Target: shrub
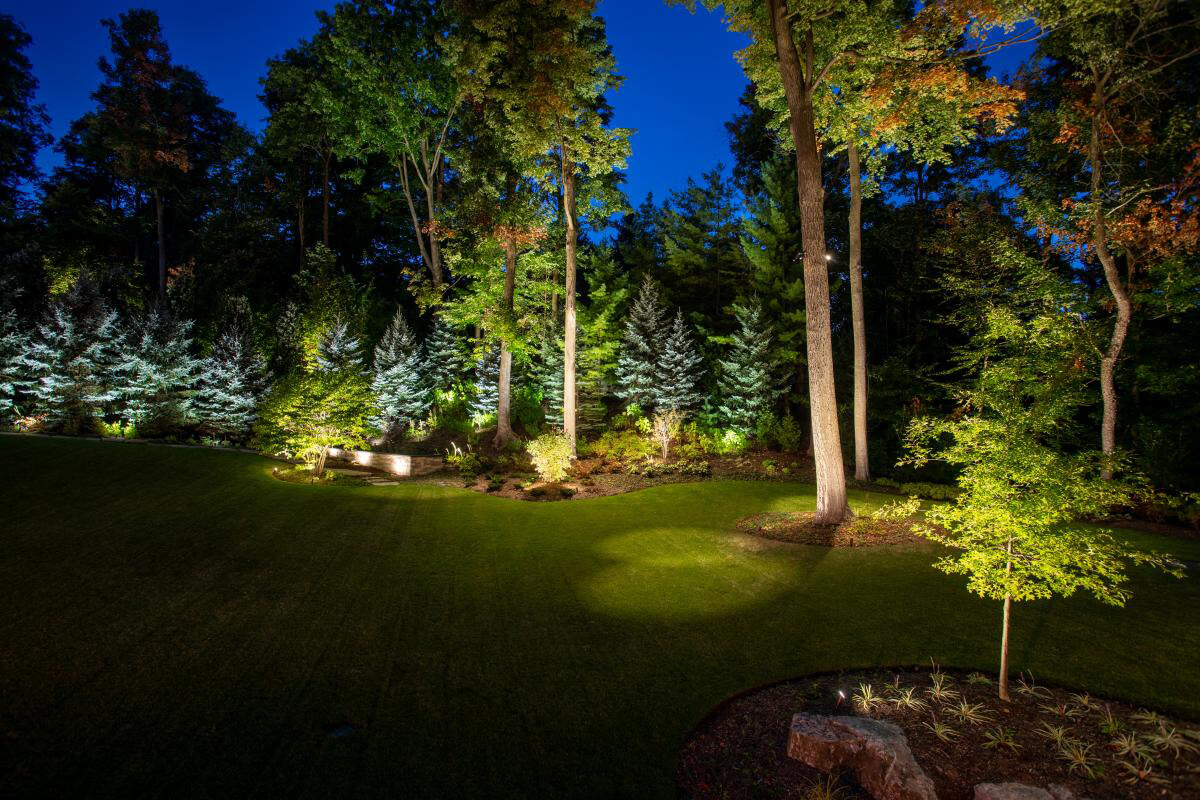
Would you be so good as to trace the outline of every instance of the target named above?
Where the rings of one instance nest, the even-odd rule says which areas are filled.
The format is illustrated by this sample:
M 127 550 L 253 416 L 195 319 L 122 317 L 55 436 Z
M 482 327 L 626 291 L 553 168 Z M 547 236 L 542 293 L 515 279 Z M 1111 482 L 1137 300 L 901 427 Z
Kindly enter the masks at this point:
M 627 463 L 646 460 L 652 456 L 655 450 L 653 442 L 649 441 L 645 436 L 636 430 L 610 430 L 601 435 L 598 439 L 588 445 L 585 451 L 592 455 L 604 458 L 614 458 Z
M 779 420 L 774 431 L 775 441 L 781 451 L 792 453 L 800 452 L 803 442 L 803 434 L 799 423 L 793 418 L 788 415 Z
M 728 429 L 715 437 L 713 451 L 720 455 L 738 455 L 742 453 L 747 449 L 748 441 L 745 434 L 733 429 Z
M 483 470 L 483 465 L 478 455 L 471 450 L 469 444 L 466 450 L 459 448 L 457 444 L 452 443 L 452 449 L 447 449 L 446 462 L 457 470 L 464 481 L 471 481 Z
M 924 482 L 903 483 L 898 487 L 902 493 L 933 500 L 953 500 L 961 493 L 957 487 L 947 485 Z
M 102 437 L 132 439 L 137 437 L 137 427 L 131 422 L 123 423 L 119 421 L 111 423 L 107 423 L 103 421 L 97 422 L 99 432 Z
M 662 456 L 664 460 L 668 457 L 670 444 L 678 435 L 683 419 L 682 412 L 675 410 L 657 412 L 653 420 L 653 437 L 661 449 Z
M 490 492 L 500 491 L 503 487 L 505 482 L 502 477 L 493 477 L 488 480 L 487 491 Z
M 707 461 L 697 460 L 681 460 L 675 464 L 680 474 L 696 476 L 707 476 L 711 474 L 711 466 Z
M 560 481 L 566 476 L 572 456 L 572 449 L 569 441 L 562 433 L 553 432 L 544 434 L 529 442 L 526 448 L 540 477 L 545 481 L 550 482 Z

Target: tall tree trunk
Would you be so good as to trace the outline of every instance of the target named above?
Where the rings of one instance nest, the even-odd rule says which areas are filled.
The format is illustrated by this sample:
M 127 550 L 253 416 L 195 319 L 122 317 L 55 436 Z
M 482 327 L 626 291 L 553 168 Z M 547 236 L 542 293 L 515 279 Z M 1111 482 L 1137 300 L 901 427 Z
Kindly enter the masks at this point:
M 562 169 L 564 216 L 566 227 L 565 260 L 564 322 L 563 432 L 570 444 L 573 457 L 576 453 L 576 252 L 578 234 L 576 220 L 575 197 L 575 174 L 569 151 L 564 143 L 562 150 Z
M 315 468 L 315 476 L 320 478 L 324 474 L 328 451 L 328 446 L 322 446 L 320 452 Z
M 497 410 L 497 429 L 493 442 L 496 449 L 505 446 L 513 437 L 510 415 L 512 356 L 507 339 L 501 338 Z M 505 284 L 503 305 L 505 313 L 511 316 L 514 307 L 515 285 L 515 278 L 517 266 L 517 255 L 515 247 L 510 244 L 505 246 Z
M 856 145 L 852 141 L 848 147 L 850 183 L 849 241 L 851 301 L 854 357 L 854 398 L 855 480 L 867 483 L 870 479 L 868 445 L 867 414 L 867 354 L 861 260 L 861 211 L 862 203 L 860 162 Z
M 767 0 L 772 22 L 779 71 L 789 107 L 790 127 L 796 147 L 797 182 L 800 203 L 804 257 L 803 262 L 810 403 L 817 487 L 816 521 L 823 523 L 839 523 L 849 514 L 838 422 L 833 365 L 830 296 L 823 223 L 821 167 L 817 146 L 811 90 L 787 21 L 787 8 L 783 0 Z M 806 37 L 805 51 L 809 78 L 813 75 L 812 34 L 810 29 Z
M 1116 442 L 1117 398 L 1115 387 L 1115 368 L 1129 330 L 1132 313 L 1132 305 L 1127 291 L 1122 281 L 1114 258 L 1109 250 L 1102 198 L 1102 149 L 1100 139 L 1101 107 L 1093 110 L 1088 157 L 1091 169 L 1091 199 L 1093 218 L 1093 247 L 1102 266 L 1107 284 L 1115 302 L 1117 315 L 1109 345 L 1101 357 L 1100 376 L 1102 403 L 1102 421 L 1101 438 L 1102 452 L 1107 458 L 1115 452 Z M 1107 480 L 1113 477 L 1112 465 L 1106 460 L 1100 475 Z M 1101 90 L 1097 89 L 1098 98 Z
M 324 245 L 328 248 L 330 241 L 329 229 L 330 217 L 330 163 L 332 154 L 327 148 L 323 154 L 323 204 L 322 227 L 322 240 Z
M 1006 593 L 1004 601 L 1003 614 L 1001 652 L 998 688 L 999 698 L 1004 701 L 1010 701 L 1008 673 L 1009 636 L 1011 619 L 1012 599 L 1011 594 Z M 1006 575 L 1011 575 L 1012 567 L 1012 540 L 1008 539 L 1007 548 Z
M 164 219 L 164 210 L 160 193 L 156 188 L 153 193 L 155 201 L 158 259 L 158 297 L 160 302 L 165 301 L 167 279 Z

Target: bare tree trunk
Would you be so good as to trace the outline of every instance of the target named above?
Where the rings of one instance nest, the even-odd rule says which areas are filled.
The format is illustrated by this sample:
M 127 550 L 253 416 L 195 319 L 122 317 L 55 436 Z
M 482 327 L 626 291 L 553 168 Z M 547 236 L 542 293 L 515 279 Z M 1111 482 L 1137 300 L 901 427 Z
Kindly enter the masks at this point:
M 572 457 L 576 454 L 576 265 L 577 232 L 575 206 L 575 180 L 574 165 L 570 159 L 570 155 L 564 142 L 562 149 L 562 164 L 564 215 L 566 225 L 565 260 L 564 331 L 563 431 L 571 447 Z
M 158 258 L 158 297 L 160 302 L 165 301 L 166 295 L 167 272 L 166 265 L 166 251 L 164 221 L 164 210 L 160 193 L 156 188 L 153 193 L 155 199 Z
M 797 182 L 800 202 L 804 256 L 803 262 L 810 403 L 817 486 L 816 521 L 823 523 L 841 522 L 849 513 L 838 423 L 833 364 L 830 298 L 822 202 L 821 165 L 817 147 L 811 87 L 791 33 L 786 4 L 781 0 L 767 0 L 772 22 L 779 71 L 789 107 L 790 127 L 796 147 Z M 808 78 L 813 76 L 813 51 L 811 29 L 806 36 L 805 53 Z
M 329 229 L 330 219 L 330 167 L 331 153 L 327 148 L 323 154 L 323 206 L 322 229 L 322 240 L 324 245 L 328 248 L 330 241 Z
M 497 429 L 493 442 L 494 446 L 499 449 L 506 445 L 513 437 L 510 416 L 512 357 L 507 339 L 501 339 L 500 354 L 497 411 Z M 515 247 L 511 245 L 505 245 L 505 270 L 504 309 L 506 314 L 511 315 L 514 304 L 517 255 Z
M 1091 170 L 1091 198 L 1093 218 L 1093 247 L 1102 266 L 1107 284 L 1115 302 L 1117 315 L 1109 345 L 1101 357 L 1100 377 L 1102 401 L 1102 419 L 1101 440 L 1103 456 L 1109 457 L 1115 452 L 1116 442 L 1117 398 L 1115 387 L 1115 368 L 1129 330 L 1132 313 L 1132 305 L 1127 291 L 1122 281 L 1114 258 L 1109 250 L 1102 198 L 1102 150 L 1100 140 L 1100 108 L 1093 110 L 1089 156 Z M 1114 476 L 1111 464 L 1106 458 L 1100 475 L 1108 481 Z
M 848 148 L 850 179 L 849 242 L 851 300 L 854 360 L 854 398 L 855 480 L 867 483 L 870 479 L 867 420 L 867 354 L 861 260 L 861 211 L 862 203 L 860 161 L 856 145 L 852 141 Z
M 328 450 L 328 446 L 322 446 L 318 460 L 315 469 L 315 477 L 322 477 L 324 473 Z

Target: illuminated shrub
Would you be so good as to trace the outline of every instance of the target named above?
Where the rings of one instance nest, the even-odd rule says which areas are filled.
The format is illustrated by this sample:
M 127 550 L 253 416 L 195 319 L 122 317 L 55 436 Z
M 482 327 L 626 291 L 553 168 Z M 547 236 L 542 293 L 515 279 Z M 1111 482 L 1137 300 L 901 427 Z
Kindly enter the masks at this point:
M 561 481 L 566 475 L 572 456 L 572 449 L 570 443 L 562 433 L 554 432 L 541 435 L 527 444 L 527 451 L 539 475 L 544 481 L 551 482 Z

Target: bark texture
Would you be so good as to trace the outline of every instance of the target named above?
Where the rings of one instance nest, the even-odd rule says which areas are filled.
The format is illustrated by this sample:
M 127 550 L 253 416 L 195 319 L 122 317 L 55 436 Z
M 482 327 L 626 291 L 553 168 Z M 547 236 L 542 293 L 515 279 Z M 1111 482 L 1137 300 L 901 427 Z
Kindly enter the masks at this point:
M 861 213 L 862 205 L 860 160 L 856 145 L 852 141 L 848 149 L 850 180 L 849 242 L 851 302 L 854 358 L 854 398 L 855 480 L 866 483 L 870 479 L 867 419 L 868 386 L 867 375 L 867 351 L 864 308 L 861 258 Z
M 814 74 L 812 34 L 810 29 L 805 38 L 805 60 L 803 64 L 793 38 L 786 5 L 782 0 L 768 0 L 779 70 L 789 109 L 790 127 L 796 147 L 797 180 L 801 212 L 807 343 L 811 420 L 817 487 L 816 520 L 825 523 L 841 522 L 849 513 L 837 413 L 833 363 L 830 300 L 824 229 L 820 157 L 817 150 L 811 79 Z
M 564 218 L 566 223 L 564 314 L 564 352 L 563 421 L 564 433 L 571 446 L 572 456 L 576 454 L 576 311 L 577 228 L 575 200 L 575 171 L 567 149 L 564 144 L 562 155 L 564 206 Z
M 495 447 L 500 448 L 507 444 L 513 437 L 510 416 L 511 394 L 512 356 L 508 340 L 503 338 L 500 345 L 500 354 L 497 409 L 497 429 L 493 442 Z M 505 246 L 505 269 L 504 310 L 506 314 L 511 316 L 514 306 L 516 267 L 517 269 L 517 253 L 515 247 L 510 244 Z

